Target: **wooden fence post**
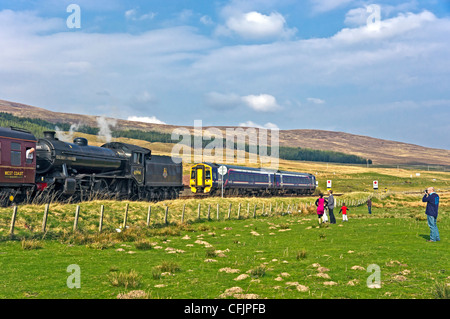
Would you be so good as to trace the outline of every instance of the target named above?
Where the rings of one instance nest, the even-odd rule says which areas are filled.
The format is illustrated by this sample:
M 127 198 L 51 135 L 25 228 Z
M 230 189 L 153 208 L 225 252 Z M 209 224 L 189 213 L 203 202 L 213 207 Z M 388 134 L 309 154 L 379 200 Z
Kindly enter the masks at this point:
M 237 217 L 238 221 L 240 218 L 241 204 L 242 203 L 239 203 Z
M 263 203 L 262 210 L 262 211 L 261 215 L 264 216 L 265 212 L 265 203 Z
M 230 220 L 231 216 L 231 209 L 232 205 L 230 202 L 229 206 L 228 215 L 228 220 Z
M 126 206 L 124 214 L 123 226 L 123 230 L 125 231 L 127 224 L 127 220 L 129 205 L 129 203 L 126 203 Z
M 10 231 L 10 235 L 13 236 L 14 234 L 14 229 L 15 223 L 17 212 L 17 206 L 14 206 L 13 211 L 11 222 Z
M 207 219 L 210 220 L 210 210 L 211 206 L 209 203 L 208 208 Z
M 99 228 L 99 233 L 103 232 L 102 231 L 103 223 L 104 209 L 104 205 L 101 205 L 100 209 L 100 213 Z
M 247 219 L 250 215 L 250 203 L 248 203 L 247 208 Z
M 201 205 L 199 202 L 198 207 L 198 219 L 200 220 Z
M 256 210 L 257 206 L 255 203 L 254 207 L 253 218 L 256 218 Z
M 217 220 L 219 220 L 219 204 L 217 204 Z
M 48 214 L 49 208 L 49 204 L 46 204 L 45 207 L 44 215 L 43 219 L 42 228 L 42 232 L 45 232 L 47 223 Z
M 184 221 L 185 209 L 186 204 L 183 204 L 183 208 L 181 218 L 181 222 L 183 225 Z
M 148 227 L 150 223 L 151 213 L 151 205 L 149 205 L 146 224 Z
M 169 208 L 170 207 L 166 206 L 165 213 L 164 222 L 166 226 L 168 223 L 168 212 Z
M 73 229 L 74 233 L 77 229 L 78 222 L 79 216 L 80 206 L 78 205 L 77 204 L 76 209 L 74 221 Z

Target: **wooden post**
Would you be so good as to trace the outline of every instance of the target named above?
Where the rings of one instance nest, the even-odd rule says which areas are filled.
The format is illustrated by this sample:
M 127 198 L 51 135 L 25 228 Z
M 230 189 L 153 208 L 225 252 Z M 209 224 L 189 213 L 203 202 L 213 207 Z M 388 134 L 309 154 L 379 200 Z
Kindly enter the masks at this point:
M 198 207 L 198 219 L 200 220 L 201 205 L 199 202 Z
M 14 235 L 14 229 L 15 223 L 17 212 L 17 206 L 14 206 L 13 211 L 11 222 L 10 230 L 10 234 L 11 236 Z
M 250 213 L 250 203 L 248 203 L 247 208 L 247 219 L 249 217 Z
M 207 219 L 210 220 L 210 210 L 211 206 L 209 203 L 208 208 Z
M 256 209 L 257 205 L 255 203 L 254 207 L 253 218 L 256 218 Z
M 217 220 L 219 220 L 219 204 L 217 204 Z
M 263 203 L 262 210 L 262 214 L 264 217 L 265 211 L 265 203 Z
M 228 215 L 228 220 L 230 220 L 231 216 L 231 209 L 232 205 L 230 202 L 229 206 Z
M 184 204 L 183 207 L 181 218 L 181 222 L 183 225 L 184 221 L 185 209 L 186 204 Z
M 273 213 L 272 212 L 272 202 L 270 202 L 269 214 Z
M 78 222 L 79 216 L 80 206 L 78 205 L 77 204 L 76 209 L 74 221 L 73 229 L 74 233 L 77 229 Z
M 45 207 L 44 215 L 43 219 L 42 228 L 42 232 L 45 232 L 47 223 L 48 214 L 49 208 L 49 204 L 46 204 Z
M 100 210 L 100 214 L 99 229 L 99 233 L 103 232 L 102 231 L 103 222 L 104 210 L 104 205 L 101 205 Z
M 169 208 L 167 205 L 165 209 L 165 213 L 164 222 L 166 226 L 168 223 L 168 212 Z
M 237 219 L 240 219 L 241 203 L 239 203 L 237 217 Z
M 151 211 L 151 205 L 149 205 L 146 224 L 148 226 L 150 225 Z
M 127 220 L 129 205 L 129 203 L 126 203 L 126 206 L 124 214 L 123 227 L 123 231 L 125 231 L 127 224 Z

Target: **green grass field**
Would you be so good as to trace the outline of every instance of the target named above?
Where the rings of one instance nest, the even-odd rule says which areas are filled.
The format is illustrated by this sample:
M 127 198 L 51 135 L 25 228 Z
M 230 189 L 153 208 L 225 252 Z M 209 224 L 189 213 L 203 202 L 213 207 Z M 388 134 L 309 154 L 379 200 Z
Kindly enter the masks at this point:
M 110 201 L 82 203 L 77 233 L 72 231 L 75 205 L 51 204 L 46 232 L 42 234 L 41 227 L 44 206 L 28 205 L 19 207 L 14 238 L 9 237 L 9 226 L 12 208 L 0 208 L 0 298 L 118 298 L 122 293 L 135 298 L 166 299 L 192 298 L 199 299 L 232 298 L 259 298 L 282 299 L 303 298 L 388 298 L 448 298 L 450 278 L 450 246 L 448 241 L 450 193 L 442 193 L 438 225 L 442 241 L 434 243 L 427 242 L 429 231 L 420 194 L 389 194 L 374 199 L 373 215 L 368 215 L 366 206 L 362 203 L 368 194 L 360 192 L 342 196 L 338 200 L 353 201 L 348 222 L 342 224 L 341 215 L 337 215 L 337 224 L 319 226 L 312 208 L 305 207 L 316 198 L 229 199 L 183 200 L 162 202 L 152 205 L 151 226 L 146 226 L 148 203 L 130 202 L 127 223 L 130 227 L 124 231 L 116 232 L 122 223 L 125 203 Z M 67 281 L 71 273 L 66 270 L 71 265 L 79 265 L 81 288 L 68 288 Z M 381 288 L 368 288 L 367 279 L 376 273 L 366 271 L 374 263 L 380 271 Z M 105 207 L 103 234 L 98 234 L 99 208 L 102 203 Z M 165 204 L 169 207 L 169 226 L 163 225 Z M 185 224 L 180 224 L 181 212 L 185 203 Z M 198 203 L 202 203 L 201 220 L 197 220 Z M 220 204 L 220 221 L 216 220 L 216 203 Z M 241 203 L 241 217 L 237 220 L 237 206 Z M 228 221 L 228 203 L 232 203 L 231 217 Z M 210 216 L 211 220 L 207 221 L 207 205 L 211 205 Z M 292 214 L 285 214 L 288 204 Z M 257 204 L 256 219 L 252 214 Z M 264 217 L 261 209 L 264 202 Z

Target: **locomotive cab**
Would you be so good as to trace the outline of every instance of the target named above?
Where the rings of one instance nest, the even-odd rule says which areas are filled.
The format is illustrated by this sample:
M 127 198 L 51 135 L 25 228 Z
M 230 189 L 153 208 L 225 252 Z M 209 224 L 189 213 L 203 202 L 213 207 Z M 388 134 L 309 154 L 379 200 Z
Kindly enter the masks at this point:
M 210 192 L 213 182 L 212 176 L 213 174 L 212 167 L 206 164 L 198 164 L 191 167 L 190 186 L 192 193 L 206 193 Z

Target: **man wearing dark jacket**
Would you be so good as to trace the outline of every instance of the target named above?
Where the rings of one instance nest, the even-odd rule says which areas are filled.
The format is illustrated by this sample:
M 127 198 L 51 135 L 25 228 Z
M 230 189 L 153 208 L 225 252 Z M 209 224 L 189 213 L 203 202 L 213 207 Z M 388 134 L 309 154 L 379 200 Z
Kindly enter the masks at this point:
M 435 192 L 434 187 L 429 187 L 426 191 L 425 195 L 423 197 L 422 201 L 427 203 L 426 210 L 427 219 L 428 225 L 430 229 L 430 239 L 427 241 L 431 242 L 440 241 L 439 232 L 437 226 L 437 222 L 439 202 L 439 196 Z
M 336 220 L 334 215 L 333 210 L 335 206 L 335 202 L 332 189 L 328 191 L 329 195 L 329 196 L 327 200 L 328 202 L 328 209 L 330 217 L 330 224 L 336 224 Z

